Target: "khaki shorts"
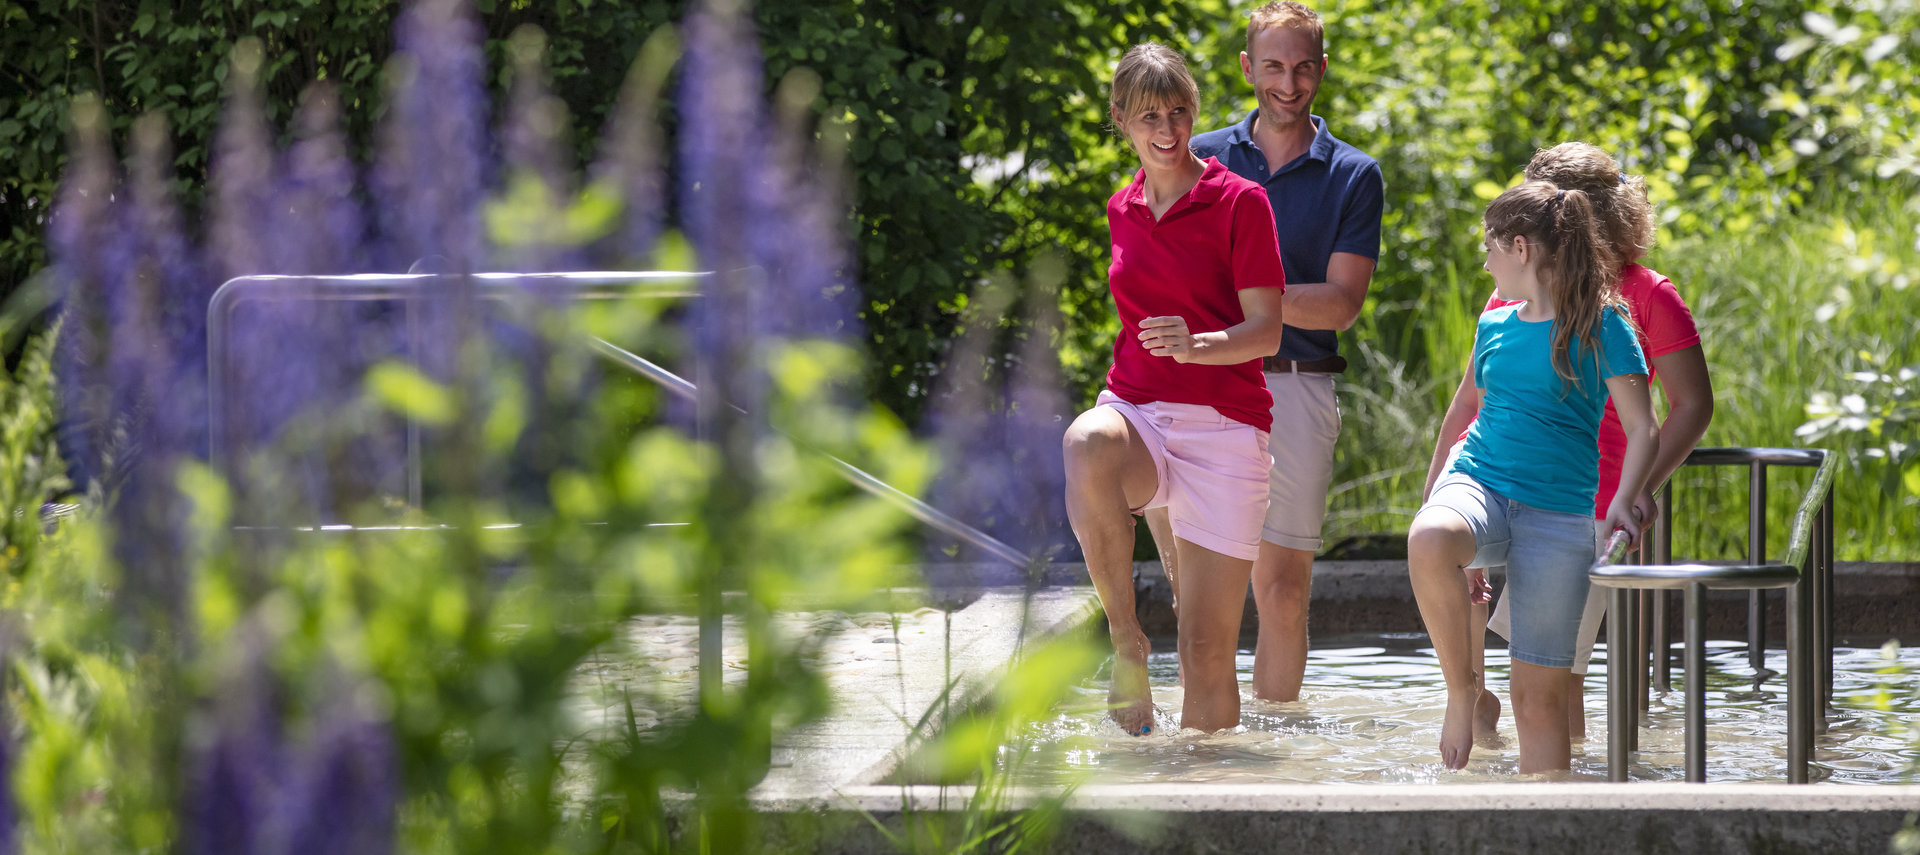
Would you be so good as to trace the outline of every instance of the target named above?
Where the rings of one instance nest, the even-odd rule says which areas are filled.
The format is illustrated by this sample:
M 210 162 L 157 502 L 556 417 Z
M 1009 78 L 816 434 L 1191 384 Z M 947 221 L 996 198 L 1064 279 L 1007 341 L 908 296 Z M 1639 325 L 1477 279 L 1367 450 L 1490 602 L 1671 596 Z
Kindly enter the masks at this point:
M 1327 496 L 1332 476 L 1334 448 L 1341 428 L 1334 375 L 1313 373 L 1264 373 L 1273 401 L 1273 423 L 1268 447 L 1274 463 L 1269 473 L 1269 501 L 1261 538 L 1284 548 L 1317 552 L 1322 544 L 1322 529 L 1327 511 Z

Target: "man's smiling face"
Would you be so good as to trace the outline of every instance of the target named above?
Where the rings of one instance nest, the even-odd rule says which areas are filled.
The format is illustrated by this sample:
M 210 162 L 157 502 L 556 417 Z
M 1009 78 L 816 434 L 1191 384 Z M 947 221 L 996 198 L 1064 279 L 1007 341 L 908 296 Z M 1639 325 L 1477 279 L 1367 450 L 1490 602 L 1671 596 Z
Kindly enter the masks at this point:
M 1311 106 L 1326 69 L 1326 60 L 1317 39 L 1307 30 L 1289 27 L 1268 27 L 1257 32 L 1250 41 L 1251 51 L 1241 53 L 1242 74 L 1253 87 L 1259 102 L 1260 122 L 1273 127 L 1287 127 L 1309 120 Z

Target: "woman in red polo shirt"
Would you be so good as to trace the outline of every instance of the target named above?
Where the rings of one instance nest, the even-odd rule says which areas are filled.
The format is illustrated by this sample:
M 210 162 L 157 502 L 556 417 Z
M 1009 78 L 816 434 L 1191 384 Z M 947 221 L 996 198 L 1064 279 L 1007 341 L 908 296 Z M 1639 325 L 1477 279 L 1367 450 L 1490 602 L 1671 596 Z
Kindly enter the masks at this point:
M 1169 509 L 1177 556 L 1178 646 L 1184 691 L 1180 725 L 1210 732 L 1239 725 L 1240 700 L 1235 665 L 1240 620 L 1266 505 L 1271 400 L 1258 361 L 1279 348 L 1284 280 L 1271 209 L 1263 191 L 1212 159 L 1200 160 L 1188 150 L 1198 89 L 1179 54 L 1156 43 L 1131 48 L 1117 67 L 1110 100 L 1111 120 L 1139 157 L 1142 169 L 1106 205 L 1113 252 L 1109 283 L 1122 324 L 1106 385 L 1095 407 L 1077 417 L 1064 436 L 1068 515 L 1105 610 L 1115 651 L 1110 699 L 1113 719 L 1130 734 L 1145 734 L 1155 727 L 1146 667 L 1149 644 L 1135 617 L 1131 579 L 1134 515 L 1159 506 Z

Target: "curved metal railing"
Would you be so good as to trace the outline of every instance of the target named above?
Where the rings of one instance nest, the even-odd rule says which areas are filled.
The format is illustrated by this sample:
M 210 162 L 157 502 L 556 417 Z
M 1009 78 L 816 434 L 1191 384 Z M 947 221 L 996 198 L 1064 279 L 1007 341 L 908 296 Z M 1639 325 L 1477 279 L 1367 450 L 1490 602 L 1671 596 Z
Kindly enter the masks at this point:
M 1626 532 L 1616 531 L 1589 573 L 1593 583 L 1609 589 L 1608 634 L 1609 777 L 1624 782 L 1631 752 L 1636 749 L 1638 714 L 1645 706 L 1647 647 L 1652 647 L 1664 667 L 1664 614 L 1657 607 L 1650 622 L 1638 592 L 1683 591 L 1686 686 L 1686 780 L 1704 781 L 1705 749 L 1705 593 L 1710 590 L 1787 590 L 1788 778 L 1790 783 L 1806 783 L 1816 717 L 1823 718 L 1831 694 L 1832 492 L 1838 457 L 1824 449 L 1748 448 L 1696 448 L 1685 463 L 1690 466 L 1749 466 L 1749 563 L 1735 565 L 1669 564 L 1671 498 L 1663 491 L 1655 536 L 1661 555 L 1652 563 L 1624 564 L 1628 546 Z M 1765 561 L 1765 470 L 1771 466 L 1815 467 L 1814 475 L 1793 514 L 1786 554 L 1777 562 Z M 1749 643 L 1758 674 L 1764 639 L 1763 608 L 1751 607 Z

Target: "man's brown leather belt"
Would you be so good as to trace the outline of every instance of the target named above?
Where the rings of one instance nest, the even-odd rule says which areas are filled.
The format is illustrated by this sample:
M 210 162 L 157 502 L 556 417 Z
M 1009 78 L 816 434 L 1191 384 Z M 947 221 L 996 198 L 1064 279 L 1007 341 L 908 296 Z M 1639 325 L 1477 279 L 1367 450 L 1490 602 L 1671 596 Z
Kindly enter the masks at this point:
M 1347 367 L 1347 359 L 1337 355 L 1325 359 L 1309 361 L 1296 361 L 1274 356 L 1265 357 L 1262 361 L 1262 371 L 1269 373 L 1314 373 L 1335 374 L 1342 373 Z

